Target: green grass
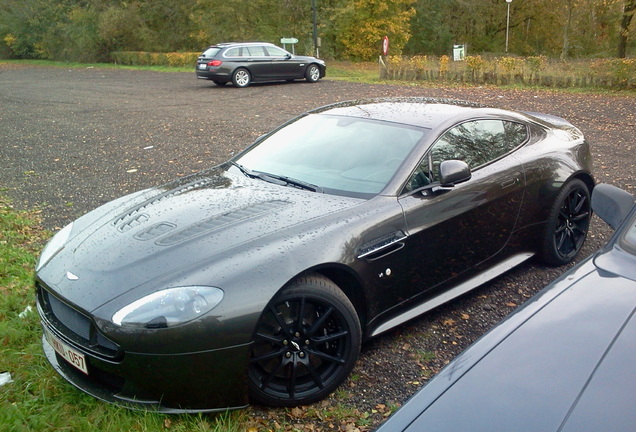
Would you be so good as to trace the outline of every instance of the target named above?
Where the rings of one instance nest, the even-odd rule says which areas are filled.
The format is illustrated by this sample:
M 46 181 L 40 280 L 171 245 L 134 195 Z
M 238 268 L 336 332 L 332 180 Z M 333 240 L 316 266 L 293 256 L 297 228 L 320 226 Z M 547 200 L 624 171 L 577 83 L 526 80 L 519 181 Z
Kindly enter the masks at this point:
M 113 432 L 141 432 L 166 430 L 177 432 L 238 432 L 247 430 L 245 412 L 237 412 L 215 415 L 185 415 L 171 416 L 148 412 L 131 411 L 101 402 L 77 390 L 61 378 L 46 361 L 41 346 L 41 330 L 35 306 L 33 283 L 33 273 L 37 256 L 50 234 L 40 226 L 37 212 L 24 212 L 15 210 L 7 199 L 0 195 L 0 373 L 9 372 L 13 381 L 0 387 L 0 432 L 40 432 L 55 431 L 82 432 L 86 431 Z

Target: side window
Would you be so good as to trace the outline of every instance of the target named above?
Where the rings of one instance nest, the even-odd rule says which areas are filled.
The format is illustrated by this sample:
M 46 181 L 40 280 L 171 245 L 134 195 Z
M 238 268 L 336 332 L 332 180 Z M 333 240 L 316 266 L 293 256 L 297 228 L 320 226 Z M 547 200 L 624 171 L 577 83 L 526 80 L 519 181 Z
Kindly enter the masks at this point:
M 506 137 L 509 149 L 512 150 L 522 144 L 527 140 L 528 136 L 528 132 L 527 127 L 523 124 L 508 121 L 504 121 L 504 125 L 506 133 Z
M 263 46 L 251 46 L 243 48 L 248 51 L 250 57 L 264 57 L 268 55 L 265 51 Z
M 515 149 L 527 139 L 527 129 L 525 125 L 513 122 L 497 120 L 478 120 L 464 123 L 454 127 L 442 135 L 433 146 L 407 184 L 406 191 L 413 190 L 439 180 L 439 167 L 442 161 L 454 159 L 466 162 L 473 170 L 493 161 Z
M 271 47 L 267 46 L 266 49 L 269 55 L 270 56 L 278 58 L 285 58 L 288 54 L 286 51 L 280 48 L 276 47 Z
M 495 160 L 510 152 L 525 141 L 527 134 L 526 127 L 522 124 L 507 121 L 495 120 L 478 120 L 464 123 L 452 128 L 443 135 L 433 147 L 431 151 L 432 161 L 432 170 L 436 179 L 439 175 L 439 165 L 443 160 L 454 159 L 462 160 L 468 164 L 472 170 Z
M 226 57 L 240 57 L 240 52 L 241 48 L 237 47 L 236 48 L 232 48 L 227 50 L 224 55 Z

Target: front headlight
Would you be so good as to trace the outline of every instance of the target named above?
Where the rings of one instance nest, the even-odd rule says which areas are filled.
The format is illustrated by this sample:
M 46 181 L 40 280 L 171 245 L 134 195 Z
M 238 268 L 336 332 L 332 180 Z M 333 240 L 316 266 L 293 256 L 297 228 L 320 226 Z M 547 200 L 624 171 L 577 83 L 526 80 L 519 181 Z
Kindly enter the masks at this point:
M 44 248 L 39 258 L 38 262 L 36 266 L 36 271 L 40 269 L 44 265 L 56 254 L 64 247 L 70 237 L 73 226 L 73 223 L 70 223 L 53 236 Z
M 222 290 L 214 287 L 198 286 L 188 286 L 165 289 L 146 296 L 124 307 L 114 314 L 112 319 L 115 324 L 121 326 L 129 326 L 147 328 L 165 328 L 189 322 L 207 313 L 221 302 L 224 294 Z

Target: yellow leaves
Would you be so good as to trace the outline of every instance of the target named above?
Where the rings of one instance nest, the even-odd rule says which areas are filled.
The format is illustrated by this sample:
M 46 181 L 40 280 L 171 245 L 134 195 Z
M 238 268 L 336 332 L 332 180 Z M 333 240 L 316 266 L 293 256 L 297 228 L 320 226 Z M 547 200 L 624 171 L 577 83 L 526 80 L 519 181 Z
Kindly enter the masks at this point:
M 383 36 L 388 35 L 391 42 L 390 49 L 393 54 L 400 54 L 404 45 L 410 37 L 410 19 L 416 13 L 412 7 L 414 0 L 358 0 L 350 4 L 346 9 L 341 10 L 334 18 L 334 25 L 340 29 L 338 41 L 344 48 L 345 56 L 355 59 L 368 60 L 376 58 L 380 53 L 381 41 Z

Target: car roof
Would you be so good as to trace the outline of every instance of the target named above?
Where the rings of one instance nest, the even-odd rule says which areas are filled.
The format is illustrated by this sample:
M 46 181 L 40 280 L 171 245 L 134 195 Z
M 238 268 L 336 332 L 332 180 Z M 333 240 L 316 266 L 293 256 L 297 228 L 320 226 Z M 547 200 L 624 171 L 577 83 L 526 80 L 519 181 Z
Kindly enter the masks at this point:
M 273 44 L 268 42 L 224 42 L 222 43 L 215 44 L 210 46 L 211 49 L 213 47 L 224 48 L 236 46 L 251 46 L 256 45 L 277 46 Z
M 325 106 L 308 112 L 369 119 L 393 122 L 431 129 L 457 116 L 469 118 L 481 116 L 490 116 L 498 114 L 519 115 L 517 113 L 491 108 L 471 102 L 451 99 L 410 97 L 406 98 L 376 98 L 343 102 Z

